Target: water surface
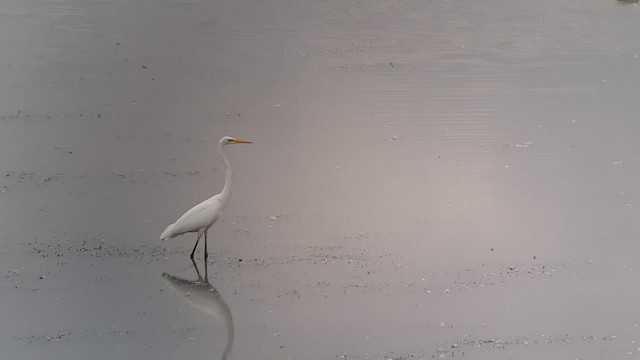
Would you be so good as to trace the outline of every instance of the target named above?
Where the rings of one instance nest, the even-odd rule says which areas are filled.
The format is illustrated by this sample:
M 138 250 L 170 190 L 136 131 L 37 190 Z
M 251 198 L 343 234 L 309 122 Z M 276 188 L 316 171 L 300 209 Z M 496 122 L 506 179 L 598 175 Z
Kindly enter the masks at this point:
M 640 208 L 637 85 L 640 81 L 639 7 L 616 1 L 298 1 L 151 1 L 9 0 L 0 5 L 0 220 L 2 243 L 0 250 L 0 358 L 127 359 L 222 358 L 261 359 L 566 358 L 593 359 L 635 357 L 640 351 L 637 220 Z M 226 147 L 235 175 L 231 205 L 210 233 L 208 282 L 199 279 L 188 256 L 196 239 L 193 234 L 160 243 L 159 233 L 191 206 L 222 189 L 224 167 L 216 152 L 217 139 L 225 134 L 253 140 L 255 145 Z M 194 301 L 180 285 L 193 285 L 205 294 Z M 229 316 L 213 316 L 207 309 L 225 309 Z M 229 318 L 234 329 L 229 347 Z

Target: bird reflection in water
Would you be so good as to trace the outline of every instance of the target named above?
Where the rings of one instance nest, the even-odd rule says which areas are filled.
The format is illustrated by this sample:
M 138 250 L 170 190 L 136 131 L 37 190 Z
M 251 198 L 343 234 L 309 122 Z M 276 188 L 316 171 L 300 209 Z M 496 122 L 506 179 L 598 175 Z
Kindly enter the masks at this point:
M 193 258 L 192 261 L 198 277 L 195 281 L 184 279 L 165 273 L 161 274 L 171 288 L 191 305 L 197 309 L 201 310 L 215 318 L 224 322 L 227 333 L 227 343 L 221 359 L 226 360 L 233 346 L 234 330 L 232 315 L 230 309 L 216 288 L 208 282 L 207 264 L 205 261 L 205 275 L 203 279 L 197 266 Z

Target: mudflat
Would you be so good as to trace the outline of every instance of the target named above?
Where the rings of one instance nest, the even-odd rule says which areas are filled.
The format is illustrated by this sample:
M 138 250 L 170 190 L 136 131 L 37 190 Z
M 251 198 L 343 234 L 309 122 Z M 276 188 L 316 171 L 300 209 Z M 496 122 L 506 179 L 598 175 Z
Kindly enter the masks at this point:
M 345 1 L 235 0 L 207 1 L 5 0 L 0 6 L 0 359 L 414 359 L 628 359 L 640 354 L 639 222 L 640 210 L 640 126 L 637 96 L 640 79 L 639 7 L 631 1 Z M 252 145 L 224 148 L 235 174 L 230 206 L 209 233 L 209 261 L 206 265 L 200 248 L 194 265 L 189 258 L 195 233 L 160 242 L 160 232 L 193 205 L 223 189 L 225 167 L 217 152 L 217 140 L 225 134 L 254 141 Z

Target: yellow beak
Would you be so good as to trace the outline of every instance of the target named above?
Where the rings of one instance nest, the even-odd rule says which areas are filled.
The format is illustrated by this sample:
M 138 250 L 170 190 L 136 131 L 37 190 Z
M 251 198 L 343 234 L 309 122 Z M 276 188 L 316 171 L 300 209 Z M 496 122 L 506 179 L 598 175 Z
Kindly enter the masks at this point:
M 246 140 L 235 139 L 235 141 L 233 142 L 240 144 L 251 144 L 254 142 Z

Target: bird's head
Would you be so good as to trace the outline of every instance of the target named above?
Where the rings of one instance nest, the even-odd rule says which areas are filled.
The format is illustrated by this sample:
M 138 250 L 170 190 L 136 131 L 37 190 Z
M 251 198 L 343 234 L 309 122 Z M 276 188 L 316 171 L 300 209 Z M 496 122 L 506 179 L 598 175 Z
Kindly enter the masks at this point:
M 225 136 L 220 139 L 219 144 L 220 147 L 230 144 L 251 144 L 252 142 L 250 141 L 237 139 L 232 137 L 226 136 Z

